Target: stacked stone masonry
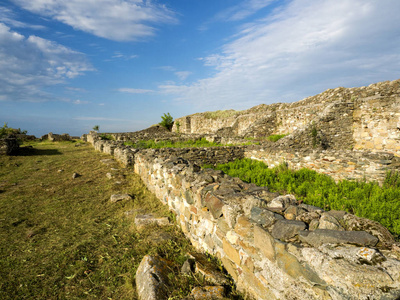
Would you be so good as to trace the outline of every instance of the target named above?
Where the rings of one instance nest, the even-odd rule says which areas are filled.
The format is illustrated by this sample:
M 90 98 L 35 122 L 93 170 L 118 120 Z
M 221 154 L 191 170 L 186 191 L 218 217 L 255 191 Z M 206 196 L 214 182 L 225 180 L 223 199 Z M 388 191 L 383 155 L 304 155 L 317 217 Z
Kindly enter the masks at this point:
M 222 156 L 225 161 L 245 153 L 242 147 L 237 147 L 232 158 L 226 158 L 227 149 L 209 149 L 206 155 L 200 154 L 204 149 L 135 150 L 107 141 L 100 141 L 93 138 L 95 149 L 115 155 L 116 159 L 134 167 L 135 172 L 139 174 L 149 189 L 174 212 L 183 231 L 197 249 L 211 253 L 219 258 L 240 289 L 250 297 L 256 299 L 398 299 L 400 295 L 400 254 L 396 250 L 396 244 L 390 233 L 378 223 L 339 211 L 325 212 L 320 208 L 298 203 L 292 195 L 281 195 L 269 192 L 267 188 L 245 183 L 240 180 L 211 169 L 201 169 L 197 164 L 204 163 L 203 159 L 217 163 Z M 184 158 L 185 153 L 187 158 L 197 157 L 196 164 Z
M 400 80 L 374 83 L 367 87 L 330 89 L 318 95 L 293 103 L 282 103 L 267 105 L 263 104 L 243 111 L 232 111 L 208 113 L 200 113 L 176 119 L 181 124 L 185 124 L 180 129 L 181 133 L 203 134 L 207 133 L 230 132 L 237 136 L 259 138 L 268 136 L 272 134 L 288 134 L 294 147 L 298 148 L 315 144 L 314 138 L 310 134 L 314 129 L 318 134 L 318 142 L 327 142 L 323 147 L 337 149 L 378 151 L 387 151 L 400 157 Z

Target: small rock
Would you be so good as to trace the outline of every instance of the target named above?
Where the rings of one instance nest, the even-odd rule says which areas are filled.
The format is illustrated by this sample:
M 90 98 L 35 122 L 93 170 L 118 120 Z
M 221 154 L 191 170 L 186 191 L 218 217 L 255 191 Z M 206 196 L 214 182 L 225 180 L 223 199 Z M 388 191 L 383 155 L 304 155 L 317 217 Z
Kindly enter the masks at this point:
M 369 265 L 374 265 L 385 260 L 386 259 L 378 250 L 364 247 L 361 247 L 357 253 L 358 260 L 362 263 L 371 264 Z
M 205 255 L 201 253 L 192 253 L 194 252 L 190 253 L 195 262 L 195 271 L 197 274 L 201 274 L 206 280 L 214 284 L 219 285 L 227 285 L 230 283 L 229 282 L 225 276 L 215 265 L 216 264 L 211 263 Z
M 191 291 L 191 295 L 195 300 L 214 299 L 224 299 L 225 290 L 224 287 L 220 286 L 206 286 L 202 287 L 196 287 Z
M 344 228 L 340 225 L 338 221 L 333 215 L 328 212 L 323 212 L 319 221 L 319 227 L 317 228 L 322 229 L 339 230 L 344 231 Z
M 159 300 L 168 299 L 167 293 L 168 281 L 168 273 L 169 271 L 167 262 L 163 259 L 157 256 L 146 255 L 141 262 L 136 273 L 136 282 L 137 292 L 140 300 L 152 300 L 156 299 Z
M 106 173 L 106 177 L 109 179 L 112 179 L 114 177 L 112 173 Z
M 289 220 L 295 220 L 297 216 L 302 214 L 306 212 L 305 210 L 296 205 L 291 205 L 285 210 L 284 215 L 284 217 Z
M 65 171 L 62 169 L 60 169 L 56 172 L 61 173 Z
M 270 202 L 267 205 L 268 208 L 273 211 L 282 212 L 286 210 L 286 208 L 290 206 L 291 205 L 295 205 L 296 203 L 296 199 L 294 195 L 288 194 L 289 195 L 279 196 L 275 198 Z
M 74 179 L 81 176 L 81 175 L 75 172 L 74 172 L 72 176 L 73 180 Z
M 189 275 L 195 272 L 195 260 L 191 258 L 188 258 L 184 263 L 181 269 L 181 273 L 188 275 Z
M 112 196 L 111 194 L 110 201 L 114 203 L 119 201 L 126 200 L 132 200 L 132 197 L 130 195 L 126 194 L 113 194 Z
M 147 226 L 151 225 L 166 226 L 170 224 L 168 218 L 166 217 L 155 218 L 152 214 L 148 214 L 146 215 L 137 215 L 135 218 L 135 224 L 138 229 L 141 229 Z

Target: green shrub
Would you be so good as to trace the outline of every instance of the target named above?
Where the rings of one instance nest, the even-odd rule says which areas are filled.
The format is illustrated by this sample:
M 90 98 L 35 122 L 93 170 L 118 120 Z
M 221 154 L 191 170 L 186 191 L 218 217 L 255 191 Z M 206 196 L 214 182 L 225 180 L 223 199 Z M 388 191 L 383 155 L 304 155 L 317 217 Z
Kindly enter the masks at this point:
M 111 136 L 113 135 L 107 134 L 103 134 L 105 133 L 101 134 L 98 136 L 102 139 L 100 140 L 113 140 L 115 139 Z
M 160 125 L 164 127 L 169 130 L 171 130 L 174 122 L 173 123 L 173 118 L 170 114 L 170 113 L 165 114 L 165 112 L 163 116 L 161 116 L 162 120 L 159 124 Z
M 16 129 L 8 127 L 8 124 L 6 123 L 4 123 L 3 127 L 0 128 L 0 138 L 4 138 L 8 136 L 8 135 L 15 134 L 26 134 L 27 132 L 26 130 L 22 131 L 20 128 Z
M 282 193 L 292 193 L 299 199 L 308 204 L 317 206 L 325 209 L 344 210 L 355 215 L 376 221 L 388 228 L 390 232 L 398 236 L 400 235 L 400 195 L 400 175 L 396 172 L 389 172 L 382 187 L 373 182 L 343 180 L 337 183 L 329 176 L 307 169 L 301 169 L 297 171 L 289 170 L 286 165 L 281 165 L 275 168 L 268 168 L 268 166 L 261 162 L 249 159 L 242 159 L 227 164 L 219 165 L 216 168 L 233 177 L 240 177 L 243 181 L 254 183 L 260 186 L 266 186 L 272 191 L 276 191 Z

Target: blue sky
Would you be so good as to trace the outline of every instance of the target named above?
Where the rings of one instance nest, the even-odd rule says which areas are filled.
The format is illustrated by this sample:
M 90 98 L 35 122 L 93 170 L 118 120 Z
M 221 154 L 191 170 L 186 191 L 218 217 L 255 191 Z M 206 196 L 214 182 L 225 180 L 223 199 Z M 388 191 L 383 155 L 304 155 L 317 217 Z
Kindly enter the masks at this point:
M 300 0 L 284 1 L 262 0 L 58 0 L 1 0 L 0 6 L 0 122 L 7 122 L 9 126 L 24 129 L 37 136 L 50 132 L 80 135 L 89 131 L 95 125 L 99 125 L 102 132 L 119 132 L 140 130 L 159 122 L 163 113 L 169 112 L 176 118 L 198 112 L 226 109 L 243 110 L 262 103 L 293 102 L 322 92 L 328 88 L 362 86 L 381 81 L 398 79 L 400 67 L 400 0 Z

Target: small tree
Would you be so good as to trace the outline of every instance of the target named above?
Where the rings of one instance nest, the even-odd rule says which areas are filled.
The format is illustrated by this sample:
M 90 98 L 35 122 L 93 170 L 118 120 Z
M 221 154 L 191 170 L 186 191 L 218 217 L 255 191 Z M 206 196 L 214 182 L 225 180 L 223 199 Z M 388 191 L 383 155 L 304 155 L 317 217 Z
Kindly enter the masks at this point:
M 98 132 L 99 130 L 99 125 L 95 125 L 93 128 L 93 130 Z
M 162 120 L 159 124 L 160 125 L 164 127 L 169 130 L 173 129 L 172 128 L 172 126 L 174 122 L 173 123 L 173 118 L 170 114 L 170 113 L 165 114 L 165 112 L 163 116 L 161 116 Z

